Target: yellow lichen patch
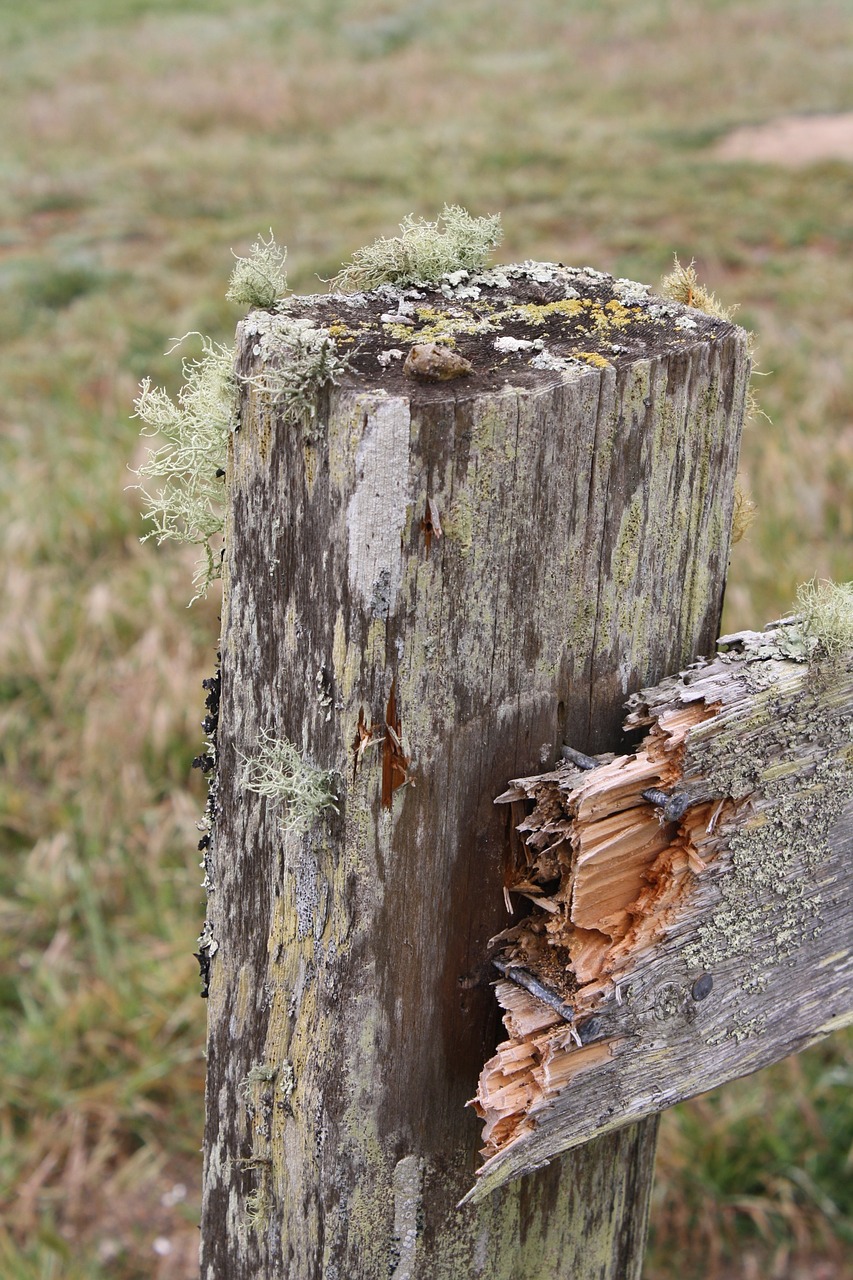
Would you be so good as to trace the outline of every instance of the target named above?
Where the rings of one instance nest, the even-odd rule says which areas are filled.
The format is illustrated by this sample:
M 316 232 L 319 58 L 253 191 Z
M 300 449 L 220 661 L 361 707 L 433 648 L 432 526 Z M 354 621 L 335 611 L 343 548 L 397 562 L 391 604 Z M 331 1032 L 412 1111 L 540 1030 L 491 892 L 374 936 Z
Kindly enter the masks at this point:
M 417 307 L 418 326 L 396 322 L 393 318 L 382 322 L 383 331 L 395 341 L 410 343 L 415 340 L 420 343 L 439 340 L 450 347 L 455 344 L 455 335 L 462 334 L 472 335 L 487 332 L 496 327 L 489 315 L 451 314 L 439 308 L 428 306 Z M 483 304 L 482 310 L 492 311 L 488 304 Z
M 613 328 L 622 329 L 628 327 L 638 314 L 638 308 L 630 308 L 615 299 L 607 303 L 602 307 L 599 303 L 595 303 L 590 306 L 590 316 L 597 330 L 601 331 Z
M 572 354 L 573 358 L 582 360 L 593 366 L 601 368 L 607 368 L 611 366 L 611 362 L 599 353 L 591 352 L 574 351 Z
M 447 318 L 446 313 L 436 308 L 429 306 L 420 306 L 415 309 L 419 320 L 423 323 L 445 322 Z
M 577 299 L 563 299 L 544 304 L 529 303 L 516 305 L 503 312 L 500 318 L 514 318 L 526 320 L 529 324 L 539 326 L 549 317 L 553 315 L 562 315 L 573 317 L 581 313 L 588 304 L 587 300 Z
M 453 348 L 456 344 L 456 338 L 451 328 L 447 324 L 435 323 L 417 332 L 418 345 L 422 345 L 435 342 L 448 348 Z
M 512 319 L 525 321 L 532 326 L 540 326 L 551 316 L 563 316 L 569 319 L 580 317 L 591 322 L 592 327 L 599 336 L 613 329 L 627 329 L 639 316 L 646 316 L 641 308 L 627 306 L 615 299 L 603 304 L 588 298 L 567 298 L 543 304 L 529 303 L 516 305 L 499 314 L 497 318 L 507 320 Z M 591 330 L 582 324 L 577 327 L 581 333 L 587 333 Z

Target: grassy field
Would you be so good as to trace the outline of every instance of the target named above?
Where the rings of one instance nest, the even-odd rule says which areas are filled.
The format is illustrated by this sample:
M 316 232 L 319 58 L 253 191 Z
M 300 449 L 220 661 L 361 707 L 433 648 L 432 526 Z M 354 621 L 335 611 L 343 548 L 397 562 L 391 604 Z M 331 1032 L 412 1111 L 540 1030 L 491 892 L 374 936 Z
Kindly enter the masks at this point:
M 270 226 L 287 246 L 290 288 L 314 292 L 360 244 L 392 231 L 408 211 L 433 217 L 445 201 L 504 216 L 502 259 L 554 258 L 656 283 L 678 251 L 756 334 L 763 377 L 756 387 L 765 412 L 746 433 L 742 467 L 759 516 L 732 558 L 725 624 L 730 628 L 778 617 L 805 578 L 853 576 L 853 166 L 831 161 L 796 169 L 715 160 L 714 144 L 729 128 L 790 113 L 853 110 L 852 0 L 537 0 L 416 0 L 241 0 L 0 0 L 3 94 L 0 106 L 0 514 L 3 544 L 0 634 L 0 924 L 0 1273 L 11 1280 L 183 1280 L 196 1272 L 205 1017 L 191 954 L 204 911 L 195 845 L 204 792 L 188 766 L 201 745 L 202 680 L 213 668 L 218 623 L 215 597 L 186 610 L 194 555 L 185 548 L 140 546 L 140 505 L 128 467 L 144 456 L 130 406 L 141 376 L 178 386 L 178 360 L 163 357 L 172 337 L 194 329 L 229 342 L 237 313 L 223 298 L 233 249 L 241 251 Z M 665 1116 L 647 1278 L 853 1277 L 853 1270 L 853 1050 L 853 1039 L 840 1035 L 809 1053 Z

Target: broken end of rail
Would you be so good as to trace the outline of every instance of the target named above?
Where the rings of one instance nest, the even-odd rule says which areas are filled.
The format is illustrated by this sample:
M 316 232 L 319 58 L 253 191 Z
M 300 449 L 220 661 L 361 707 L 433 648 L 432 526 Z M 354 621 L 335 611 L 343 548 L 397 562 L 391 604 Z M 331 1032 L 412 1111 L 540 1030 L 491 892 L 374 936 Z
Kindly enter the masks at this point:
M 500 979 L 494 984 L 508 1035 L 482 1070 L 473 1106 L 483 1121 L 483 1166 L 467 1199 L 475 1199 L 576 1145 L 799 1050 L 853 1016 L 853 909 L 850 904 L 853 809 L 851 798 L 853 680 L 850 661 L 822 664 L 787 657 L 783 626 L 774 633 L 745 633 L 723 653 L 631 698 L 626 728 L 648 730 L 642 744 L 628 755 L 592 758 L 570 749 L 554 772 L 513 781 L 497 802 L 511 806 L 511 832 L 505 872 L 505 893 L 526 902 L 530 913 L 492 940 Z

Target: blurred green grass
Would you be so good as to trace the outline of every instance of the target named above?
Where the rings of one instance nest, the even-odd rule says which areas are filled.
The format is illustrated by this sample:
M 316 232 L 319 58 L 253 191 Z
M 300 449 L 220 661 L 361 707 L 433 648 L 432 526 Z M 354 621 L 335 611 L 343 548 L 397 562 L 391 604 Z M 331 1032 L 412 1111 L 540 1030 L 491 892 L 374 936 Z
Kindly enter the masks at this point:
M 771 421 L 755 419 L 744 436 L 743 471 L 759 517 L 732 557 L 725 624 L 729 629 L 779 616 L 805 578 L 853 576 L 853 166 L 827 161 L 797 170 L 715 160 L 712 144 L 732 126 L 796 112 L 853 110 L 853 4 L 788 0 L 570 0 L 386 3 L 379 0 L 306 0 L 295 6 L 248 0 L 32 0 L 25 6 L 0 0 L 4 94 L 0 108 L 0 508 L 4 550 L 0 648 L 0 924 L 0 1203 L 0 1271 L 13 1278 L 194 1276 L 202 1109 L 204 1015 L 191 954 L 204 909 L 195 846 L 204 793 L 188 767 L 201 742 L 202 679 L 213 667 L 218 625 L 215 598 L 187 612 L 193 549 L 140 547 L 139 507 L 128 468 L 142 456 L 130 402 L 144 373 L 175 390 L 179 361 L 163 357 L 171 338 L 194 329 L 229 342 L 236 316 L 223 297 L 231 258 L 270 226 L 289 248 L 289 286 L 315 292 L 357 246 L 394 229 L 406 212 L 434 216 L 445 201 L 504 216 L 503 260 L 552 257 L 656 283 L 677 251 L 756 333 L 762 370 L 757 393 Z M 853 1041 L 842 1034 L 804 1056 L 666 1114 L 647 1276 L 792 1276 L 812 1258 L 841 1278 L 853 1231 Z

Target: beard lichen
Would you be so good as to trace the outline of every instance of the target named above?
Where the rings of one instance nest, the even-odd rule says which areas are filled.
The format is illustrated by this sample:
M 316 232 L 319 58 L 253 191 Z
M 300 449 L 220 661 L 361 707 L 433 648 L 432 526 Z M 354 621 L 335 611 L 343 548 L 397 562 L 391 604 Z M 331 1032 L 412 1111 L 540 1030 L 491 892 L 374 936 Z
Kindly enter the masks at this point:
M 682 265 L 675 254 L 673 270 L 661 280 L 659 291 L 661 296 L 701 311 L 723 321 L 733 323 L 736 307 L 727 307 L 718 300 L 715 295 L 699 282 L 693 260 L 686 266 Z
M 158 439 L 135 474 L 143 480 L 161 479 L 162 488 L 139 487 L 146 507 L 142 516 L 154 525 L 143 541 L 153 537 L 159 543 L 167 539 L 203 547 L 193 580 L 195 592 L 190 603 L 205 595 L 213 581 L 221 576 L 225 494 L 224 485 L 230 435 L 238 427 L 240 384 L 250 384 L 270 395 L 282 422 L 291 423 L 315 419 L 317 398 L 322 388 L 338 382 L 349 362 L 339 354 L 331 334 L 307 322 L 279 314 L 286 306 L 285 249 L 278 247 L 271 231 L 268 240 L 261 235 L 246 257 L 237 257 L 226 298 L 257 310 L 246 322 L 247 332 L 258 336 L 254 351 L 269 362 L 258 375 L 242 376 L 235 373 L 235 348 L 200 334 L 186 334 L 170 351 L 192 336 L 201 339 L 201 357 L 182 361 L 184 383 L 175 399 L 146 377 L 134 402 L 135 415 L 143 421 L 142 435 Z
M 255 1162 L 245 1166 L 257 1171 L 258 1185 L 245 1199 L 245 1221 L 248 1228 L 259 1233 L 263 1231 L 268 1224 L 272 1203 L 272 1198 L 270 1186 L 271 1178 L 269 1162 Z
M 733 513 L 732 518 L 732 542 L 737 543 L 743 539 L 756 518 L 756 505 L 750 494 L 740 473 L 735 478 Z
M 816 646 L 828 656 L 836 657 L 853 652 L 853 582 L 837 583 L 827 580 L 813 579 L 797 588 L 797 606 L 802 618 L 806 632 L 816 642 Z
M 339 353 L 334 340 L 326 329 L 315 326 L 311 321 L 280 315 L 257 314 L 244 322 L 244 335 L 255 338 L 255 354 L 263 357 L 263 368 L 259 373 L 245 377 L 243 381 L 270 397 L 283 422 L 293 424 L 316 417 L 318 391 L 329 385 L 338 385 L 341 375 L 349 368 L 349 359 Z
M 284 806 L 284 813 L 280 820 L 281 830 L 302 834 L 318 821 L 328 809 L 338 813 L 337 797 L 334 790 L 332 773 L 318 768 L 305 758 L 288 738 L 279 739 L 267 731 L 262 731 L 255 754 L 250 757 L 243 756 L 243 770 L 241 781 L 243 788 L 266 797 L 274 804 Z
M 192 336 L 201 338 L 202 356 L 182 361 L 184 384 L 173 401 L 163 387 L 154 387 L 146 377 L 134 402 L 135 415 L 143 421 L 142 435 L 158 437 L 159 444 L 149 450 L 147 461 L 135 472 L 142 479 L 161 478 L 163 486 L 152 490 L 139 485 L 145 504 L 144 518 L 153 522 L 153 528 L 142 540 L 154 537 L 159 544 L 166 539 L 202 546 L 204 553 L 194 574 L 195 599 L 205 595 L 211 583 L 220 576 L 221 553 L 215 542 L 223 529 L 223 483 L 229 436 L 235 425 L 238 405 L 238 386 L 234 370 L 234 348 L 216 342 L 200 334 L 186 334 L 175 346 Z
M 285 294 L 288 287 L 284 267 L 288 250 L 277 245 L 271 229 L 267 240 L 261 235 L 252 246 L 249 256 L 234 255 L 236 260 L 225 299 L 250 308 L 272 308 Z
M 499 215 L 475 218 L 460 206 L 446 204 L 435 222 L 408 215 L 400 225 L 401 236 L 389 238 L 383 237 L 357 251 L 332 282 L 333 289 L 343 292 L 372 290 L 384 284 L 401 285 L 437 284 L 445 274 L 463 270 L 477 270 L 485 266 L 489 256 L 500 242 L 502 233 Z

